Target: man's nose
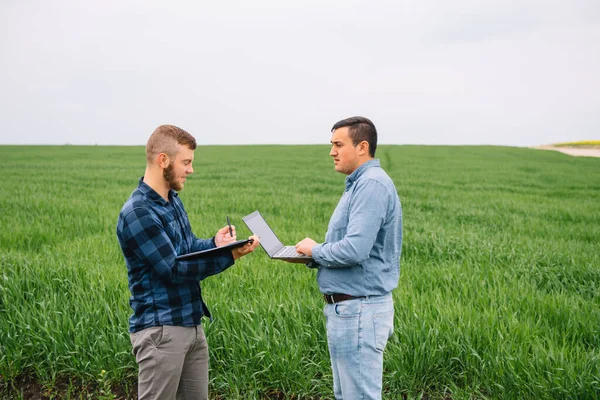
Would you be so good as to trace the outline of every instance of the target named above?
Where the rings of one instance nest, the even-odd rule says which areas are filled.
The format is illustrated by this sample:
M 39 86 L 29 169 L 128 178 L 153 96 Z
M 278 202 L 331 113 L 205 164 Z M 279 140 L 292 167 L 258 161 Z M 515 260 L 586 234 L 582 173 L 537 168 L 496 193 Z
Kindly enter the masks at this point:
M 336 152 L 334 147 L 332 147 L 329 154 L 331 156 L 335 156 L 337 152 Z

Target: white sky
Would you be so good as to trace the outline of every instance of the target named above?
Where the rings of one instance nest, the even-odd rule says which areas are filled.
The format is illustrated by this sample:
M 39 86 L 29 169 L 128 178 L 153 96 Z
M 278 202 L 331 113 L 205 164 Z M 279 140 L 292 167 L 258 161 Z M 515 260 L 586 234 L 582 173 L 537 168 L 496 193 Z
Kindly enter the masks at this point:
M 377 126 L 381 144 L 488 144 L 526 146 L 575 140 L 600 139 L 600 0 L 507 0 L 281 1 L 269 0 L 239 1 L 65 1 L 1 0 L 0 9 L 0 144 L 144 144 L 156 126 L 166 123 L 178 125 L 194 135 L 199 144 L 298 143 L 329 143 L 331 125 L 343 118 L 359 114 L 371 118 Z

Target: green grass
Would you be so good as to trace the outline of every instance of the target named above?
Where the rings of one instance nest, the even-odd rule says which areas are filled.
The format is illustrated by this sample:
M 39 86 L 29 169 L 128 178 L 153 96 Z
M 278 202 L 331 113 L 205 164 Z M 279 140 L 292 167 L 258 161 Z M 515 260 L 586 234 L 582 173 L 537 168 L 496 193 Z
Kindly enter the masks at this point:
M 600 159 L 571 157 L 558 153 L 506 147 L 380 146 L 377 154 L 396 184 L 403 206 L 405 225 L 400 285 L 395 291 L 395 333 L 385 352 L 384 399 L 419 398 L 424 394 L 439 400 L 449 393 L 453 399 L 600 399 Z M 25 378 L 41 383 L 49 394 L 68 380 L 95 387 L 123 387 L 132 392 L 137 371 L 127 332 L 129 310 L 126 268 L 114 233 L 118 212 L 145 170 L 143 147 L 0 146 L 3 168 L 0 189 L 0 396 L 19 398 L 14 384 Z M 203 293 L 216 321 L 205 324 L 210 347 L 212 395 L 228 399 L 261 399 L 277 393 L 287 398 L 333 398 L 321 298 L 313 269 L 270 260 L 261 248 L 225 272 L 203 281 Z M 294 243 L 307 236 L 323 240 L 329 218 L 343 190 L 344 176 L 334 172 L 327 146 L 209 146 L 196 150 L 195 170 L 181 194 L 197 236 L 210 238 L 229 214 L 241 237 L 250 234 L 240 218 L 258 208 L 284 242 Z

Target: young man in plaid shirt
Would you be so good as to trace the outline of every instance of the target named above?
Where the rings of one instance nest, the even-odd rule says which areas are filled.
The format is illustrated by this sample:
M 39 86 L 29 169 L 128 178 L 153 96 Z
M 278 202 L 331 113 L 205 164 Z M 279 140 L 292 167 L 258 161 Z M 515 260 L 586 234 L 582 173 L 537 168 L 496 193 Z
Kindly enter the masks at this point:
M 126 261 L 133 314 L 130 318 L 129 330 L 134 355 L 139 366 L 138 383 L 138 399 L 208 399 L 208 348 L 201 322 L 203 316 L 211 316 L 202 298 L 199 281 L 223 271 L 234 264 L 234 260 L 253 251 L 259 244 L 258 237 L 252 236 L 253 242 L 240 247 L 191 260 L 179 261 L 175 259 L 177 255 L 218 247 L 236 240 L 235 231 L 227 226 L 220 229 L 212 239 L 199 239 L 193 234 L 187 215 L 177 192 L 183 189 L 187 176 L 193 172 L 192 166 L 196 144 L 194 137 L 176 126 L 164 125 L 157 128 L 149 139 L 146 148 L 147 165 L 145 173 L 118 216 L 117 235 Z

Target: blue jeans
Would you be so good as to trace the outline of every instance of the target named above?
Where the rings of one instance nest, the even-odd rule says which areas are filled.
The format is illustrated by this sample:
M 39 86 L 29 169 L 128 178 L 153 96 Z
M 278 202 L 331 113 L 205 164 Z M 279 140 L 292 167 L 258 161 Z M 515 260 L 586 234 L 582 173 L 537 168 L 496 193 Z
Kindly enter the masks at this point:
M 333 375 L 334 394 L 336 399 L 350 400 L 359 399 L 381 399 L 383 364 L 383 353 L 388 340 L 393 332 L 394 307 L 391 293 L 381 296 L 376 296 L 360 299 L 349 300 L 334 304 L 327 304 L 324 309 L 327 322 L 327 336 Z

